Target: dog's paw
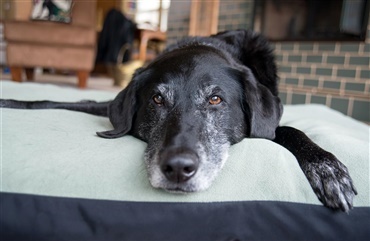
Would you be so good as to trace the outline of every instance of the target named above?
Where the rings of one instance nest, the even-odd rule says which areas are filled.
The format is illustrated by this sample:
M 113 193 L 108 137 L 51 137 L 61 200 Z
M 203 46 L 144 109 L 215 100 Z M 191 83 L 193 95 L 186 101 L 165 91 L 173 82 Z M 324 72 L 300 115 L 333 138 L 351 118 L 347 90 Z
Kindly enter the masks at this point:
M 321 202 L 326 206 L 330 208 L 337 209 L 347 212 L 353 208 L 353 199 L 356 194 L 357 196 L 357 191 L 349 174 L 347 167 L 338 160 L 335 156 L 330 153 L 326 153 L 322 156 L 313 162 L 306 162 L 302 168 L 306 175 L 313 189 Z

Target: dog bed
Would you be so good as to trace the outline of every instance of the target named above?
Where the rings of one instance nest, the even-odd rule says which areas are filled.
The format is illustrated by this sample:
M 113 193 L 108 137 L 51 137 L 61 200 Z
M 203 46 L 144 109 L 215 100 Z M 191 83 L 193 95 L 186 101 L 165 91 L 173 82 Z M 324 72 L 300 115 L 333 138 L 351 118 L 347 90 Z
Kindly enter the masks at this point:
M 354 200 L 354 208 L 348 214 L 326 208 L 318 200 L 293 155 L 281 146 L 265 139 L 246 139 L 231 147 L 229 158 L 220 174 L 208 190 L 190 194 L 173 194 L 152 188 L 147 178 L 143 158 L 145 143 L 130 136 L 109 140 L 97 137 L 95 132 L 112 129 L 109 119 L 88 114 L 62 110 L 27 110 L 1 109 L 1 237 L 5 240 L 364 240 L 370 238 L 369 163 L 369 126 L 321 105 L 285 106 L 281 124 L 295 127 L 303 131 L 320 146 L 336 155 L 348 168 L 358 192 Z M 48 85 L 1 81 L 2 99 L 33 100 L 76 101 L 89 99 L 103 101 L 113 99 L 116 94 L 102 91 L 79 90 Z

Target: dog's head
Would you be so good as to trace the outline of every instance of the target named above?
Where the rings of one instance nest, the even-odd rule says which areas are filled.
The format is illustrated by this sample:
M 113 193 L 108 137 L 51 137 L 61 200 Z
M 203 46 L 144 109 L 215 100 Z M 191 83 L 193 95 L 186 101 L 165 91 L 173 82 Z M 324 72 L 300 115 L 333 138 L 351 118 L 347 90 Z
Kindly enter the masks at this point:
M 169 48 L 148 66 L 137 71 L 128 87 L 121 92 L 110 105 L 109 116 L 114 127 L 112 131 L 101 132 L 97 135 L 107 138 L 116 138 L 127 134 L 131 134 L 149 143 L 145 153 L 145 158 L 150 182 L 152 186 L 170 191 L 191 192 L 207 189 L 227 159 L 229 146 L 240 141 L 246 137 L 251 137 L 273 139 L 282 113 L 282 107 L 277 96 L 277 86 L 276 67 L 270 50 L 265 39 L 247 31 L 224 32 L 209 38 L 195 38 L 187 39 Z

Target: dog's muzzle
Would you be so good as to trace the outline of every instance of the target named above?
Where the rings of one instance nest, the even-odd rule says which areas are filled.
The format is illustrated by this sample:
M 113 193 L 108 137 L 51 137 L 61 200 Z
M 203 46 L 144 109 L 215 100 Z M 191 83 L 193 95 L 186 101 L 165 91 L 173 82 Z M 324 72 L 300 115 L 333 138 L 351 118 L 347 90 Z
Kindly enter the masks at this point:
M 183 183 L 192 178 L 198 170 L 199 162 L 197 155 L 190 152 L 181 152 L 173 150 L 172 151 L 168 151 L 163 154 L 161 159 L 160 168 L 165 177 L 170 181 L 174 183 Z

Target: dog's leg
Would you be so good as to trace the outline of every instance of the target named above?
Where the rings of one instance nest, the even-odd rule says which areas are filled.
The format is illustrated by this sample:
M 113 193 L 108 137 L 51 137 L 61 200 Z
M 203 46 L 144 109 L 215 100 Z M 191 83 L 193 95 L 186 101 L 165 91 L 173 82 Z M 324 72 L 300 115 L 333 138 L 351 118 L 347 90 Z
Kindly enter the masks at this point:
M 78 102 L 65 102 L 43 101 L 23 101 L 4 99 L 0 99 L 0 108 L 24 109 L 63 109 L 82 112 L 100 116 L 108 116 L 108 107 L 110 103 L 109 101 L 107 102 L 84 101 Z
M 276 130 L 276 137 L 273 141 L 288 149 L 297 159 L 301 168 L 319 199 L 324 205 L 337 210 L 339 208 L 346 212 L 353 207 L 353 199 L 357 192 L 355 188 L 346 166 L 339 161 L 334 155 L 324 150 L 307 137 L 303 132 L 291 127 L 278 127 Z

